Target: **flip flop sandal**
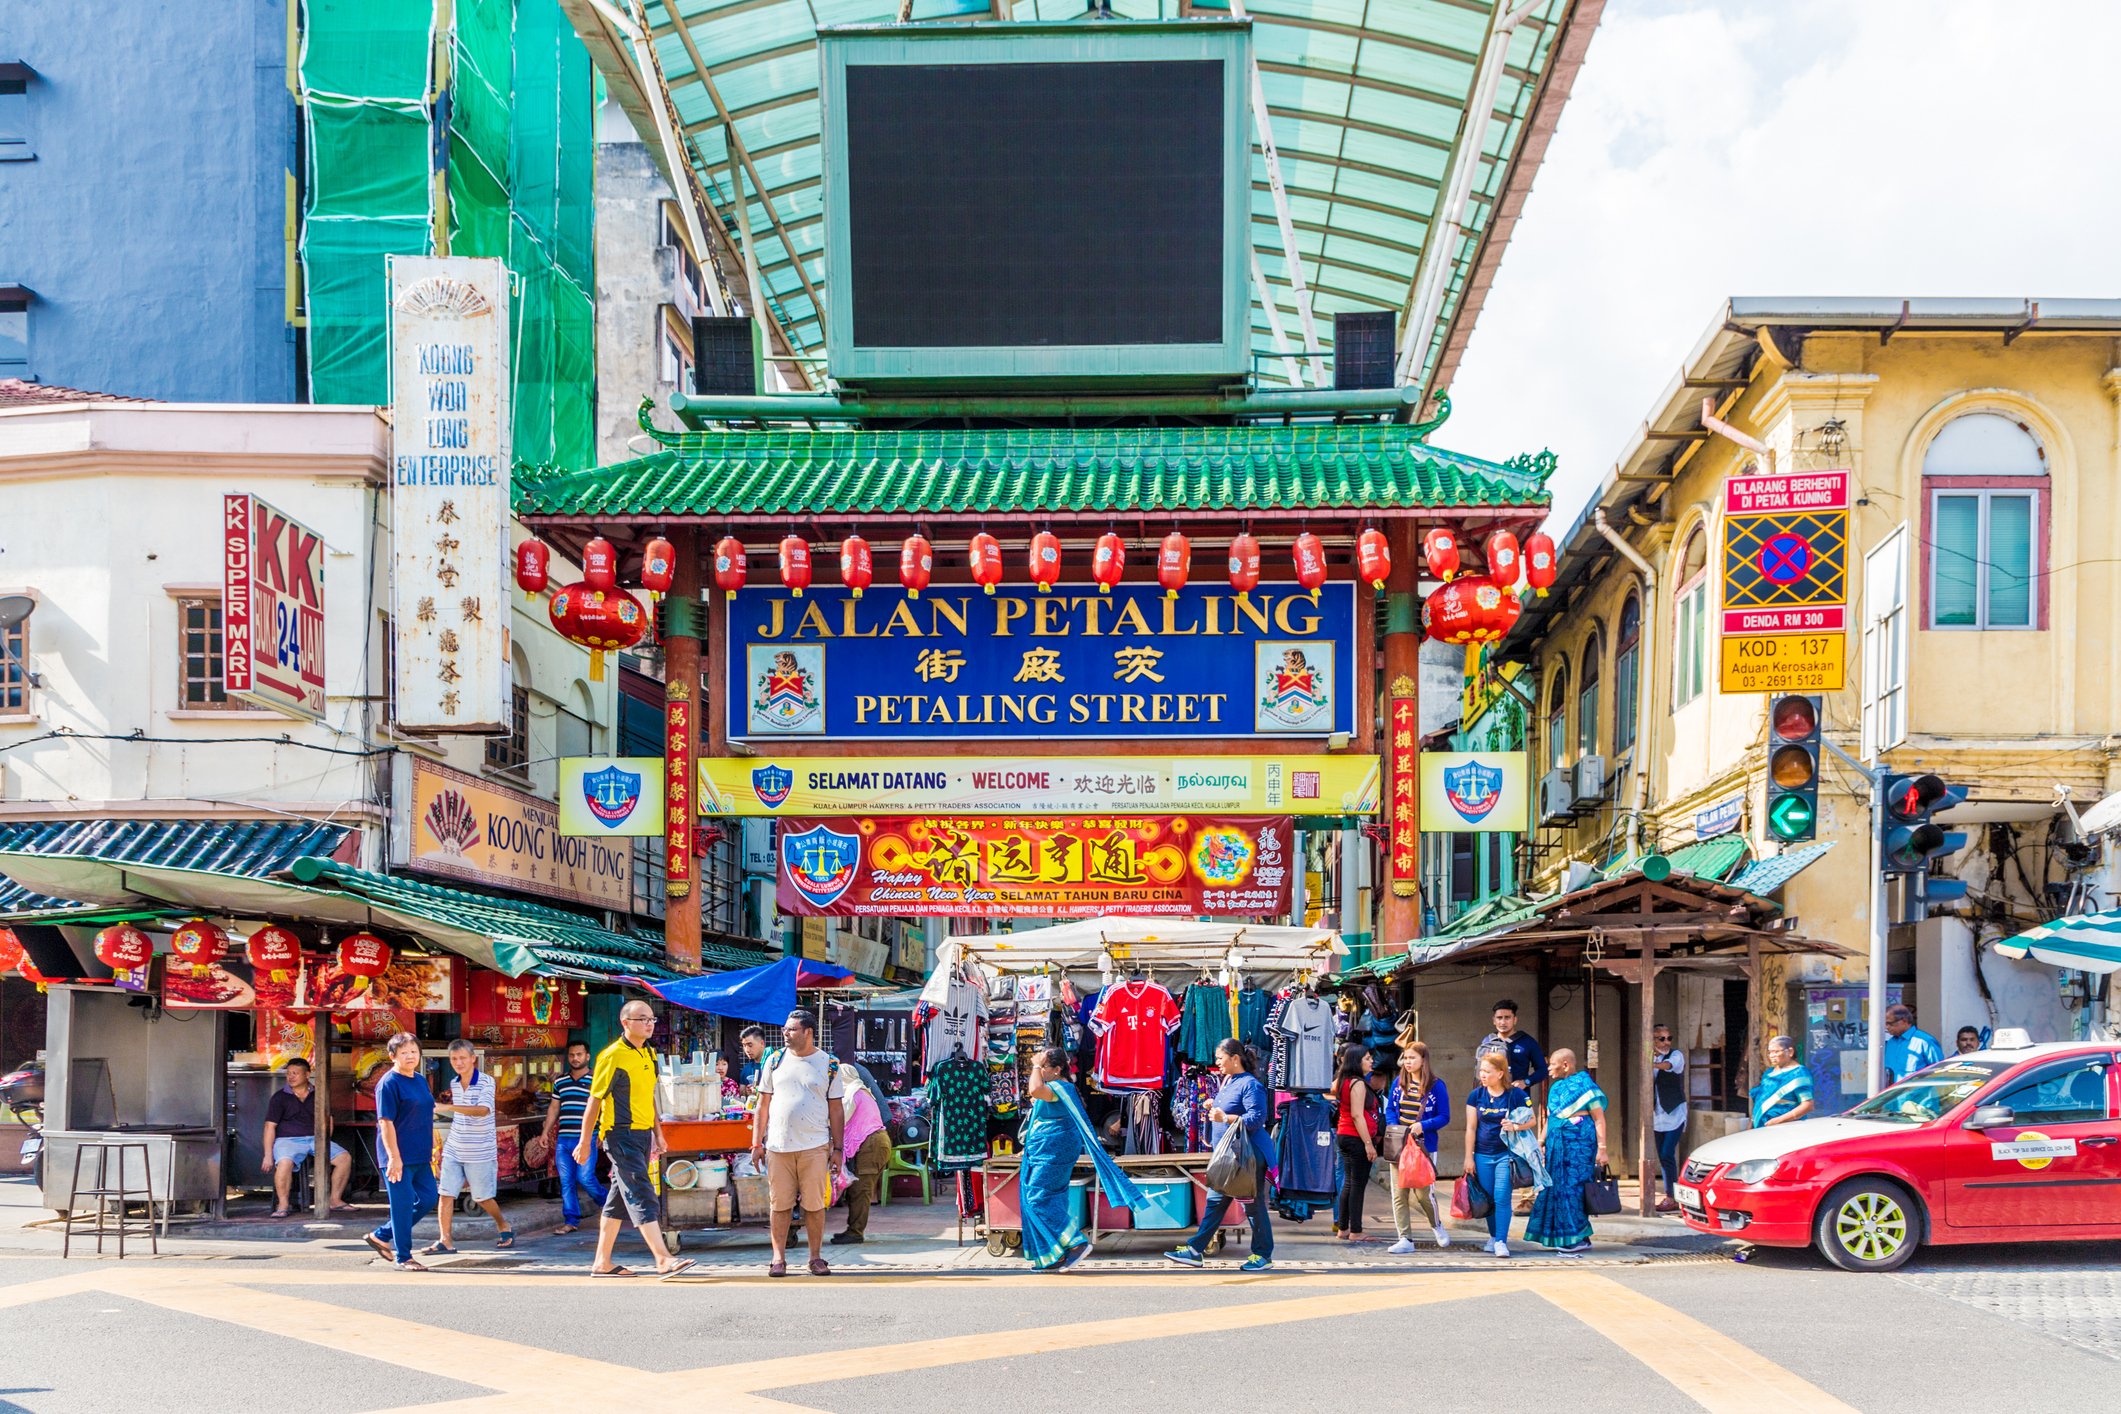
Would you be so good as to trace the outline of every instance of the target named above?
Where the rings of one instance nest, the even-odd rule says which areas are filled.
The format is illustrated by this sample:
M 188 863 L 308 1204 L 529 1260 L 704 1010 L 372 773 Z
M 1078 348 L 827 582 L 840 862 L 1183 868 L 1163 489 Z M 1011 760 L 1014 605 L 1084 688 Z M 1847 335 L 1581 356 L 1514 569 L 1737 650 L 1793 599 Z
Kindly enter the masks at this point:
M 658 1272 L 656 1279 L 660 1281 L 666 1281 L 680 1275 L 697 1264 L 696 1259 L 678 1259 L 669 1269 Z
M 594 1278 L 629 1278 L 638 1275 L 633 1271 L 623 1266 L 617 1266 L 608 1270 L 599 1270 L 592 1268 L 590 1275 Z
M 291 1210 L 278 1210 L 271 1213 L 270 1217 L 277 1220 L 286 1219 L 292 1216 Z
M 454 1246 L 446 1245 L 438 1241 L 425 1247 L 418 1249 L 419 1255 L 458 1255 L 458 1250 Z
M 393 1263 L 397 1270 L 411 1272 L 426 1272 L 431 1269 L 411 1258 L 402 1263 Z
M 395 1266 L 396 1260 L 394 1252 L 390 1245 L 381 1241 L 372 1233 L 364 1234 L 364 1241 L 379 1257 Z
M 497 1249 L 508 1249 L 515 1246 L 515 1232 L 511 1229 L 500 1234 L 495 1244 Z
M 555 1235 L 567 1235 L 577 1232 L 579 1229 L 578 1225 L 569 1223 L 560 1225 L 553 1230 Z
M 353 1211 L 353 1205 L 342 1203 L 332 1205 L 328 1211 L 336 1213 L 343 1213 Z

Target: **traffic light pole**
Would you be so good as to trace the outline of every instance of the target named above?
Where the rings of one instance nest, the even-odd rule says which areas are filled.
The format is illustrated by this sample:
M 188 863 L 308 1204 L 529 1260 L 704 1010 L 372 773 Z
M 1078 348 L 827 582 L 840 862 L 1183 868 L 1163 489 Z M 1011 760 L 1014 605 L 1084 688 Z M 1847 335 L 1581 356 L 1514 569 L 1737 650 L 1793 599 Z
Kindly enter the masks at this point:
M 1868 781 L 1870 790 L 1869 944 L 1867 1046 L 1867 1097 L 1876 1096 L 1883 1087 L 1883 1020 L 1886 998 L 1888 924 L 1886 914 L 1887 887 L 1882 846 L 1884 798 L 1883 784 L 1889 772 L 1883 764 L 1865 765 L 1849 755 L 1834 742 L 1822 736 L 1822 745 Z

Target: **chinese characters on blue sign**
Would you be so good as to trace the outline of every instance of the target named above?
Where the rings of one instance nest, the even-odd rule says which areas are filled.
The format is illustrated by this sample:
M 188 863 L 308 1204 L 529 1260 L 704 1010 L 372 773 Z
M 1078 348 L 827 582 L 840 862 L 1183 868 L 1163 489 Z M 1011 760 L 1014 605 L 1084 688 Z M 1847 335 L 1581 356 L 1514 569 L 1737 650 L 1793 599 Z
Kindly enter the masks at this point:
M 799 599 L 778 588 L 747 588 L 728 604 L 727 734 L 737 739 L 1133 738 L 1312 737 L 1354 730 L 1354 585 L 1324 585 L 1316 599 L 1293 584 L 1261 584 L 1241 601 L 1229 590 L 1202 585 L 1166 599 L 1154 586 L 1125 586 L 1107 595 L 1065 585 L 1049 595 L 1005 591 L 991 597 L 972 587 L 938 586 L 914 600 L 898 588 L 873 587 L 858 601 L 843 588 L 817 587 Z

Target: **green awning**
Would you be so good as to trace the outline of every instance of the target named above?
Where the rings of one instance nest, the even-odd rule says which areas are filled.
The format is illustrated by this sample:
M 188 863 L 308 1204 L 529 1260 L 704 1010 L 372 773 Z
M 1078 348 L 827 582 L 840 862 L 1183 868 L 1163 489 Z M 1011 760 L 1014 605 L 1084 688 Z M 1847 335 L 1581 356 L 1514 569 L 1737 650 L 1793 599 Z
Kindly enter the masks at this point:
M 232 907 L 246 899 L 255 906 L 282 890 L 268 877 L 301 857 L 334 853 L 352 833 L 347 827 L 302 820 L 95 819 L 67 821 L 24 821 L 0 826 L 0 918 L 29 922 L 90 922 L 113 910 L 112 917 L 156 916 L 155 904 L 176 911 Z

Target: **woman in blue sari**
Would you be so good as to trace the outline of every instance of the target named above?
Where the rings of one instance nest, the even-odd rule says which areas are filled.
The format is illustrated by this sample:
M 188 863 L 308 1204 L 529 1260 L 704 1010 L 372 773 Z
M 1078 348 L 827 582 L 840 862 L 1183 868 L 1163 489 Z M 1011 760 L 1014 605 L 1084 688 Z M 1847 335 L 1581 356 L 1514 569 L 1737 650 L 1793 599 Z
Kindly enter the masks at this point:
M 1023 1153 L 1020 1180 L 1023 1254 L 1038 1271 L 1067 1270 L 1088 1255 L 1091 1243 L 1070 1209 L 1070 1181 L 1076 1164 L 1087 1149 L 1106 1197 L 1114 1204 L 1131 1208 L 1147 1204 L 1145 1197 L 1099 1144 L 1080 1097 L 1067 1078 L 1068 1054 L 1057 1047 L 1037 1052 L 1030 1070 L 1029 1095 L 1033 1103 L 1021 1135 Z
M 1562 1048 L 1551 1054 L 1545 1160 L 1550 1182 L 1535 1198 L 1525 1232 L 1528 1240 L 1575 1257 L 1591 1248 L 1592 1228 L 1584 1208 L 1583 1187 L 1608 1160 L 1606 1125 L 1607 1099 L 1600 1087 L 1586 1074 L 1577 1069 L 1573 1052 Z

